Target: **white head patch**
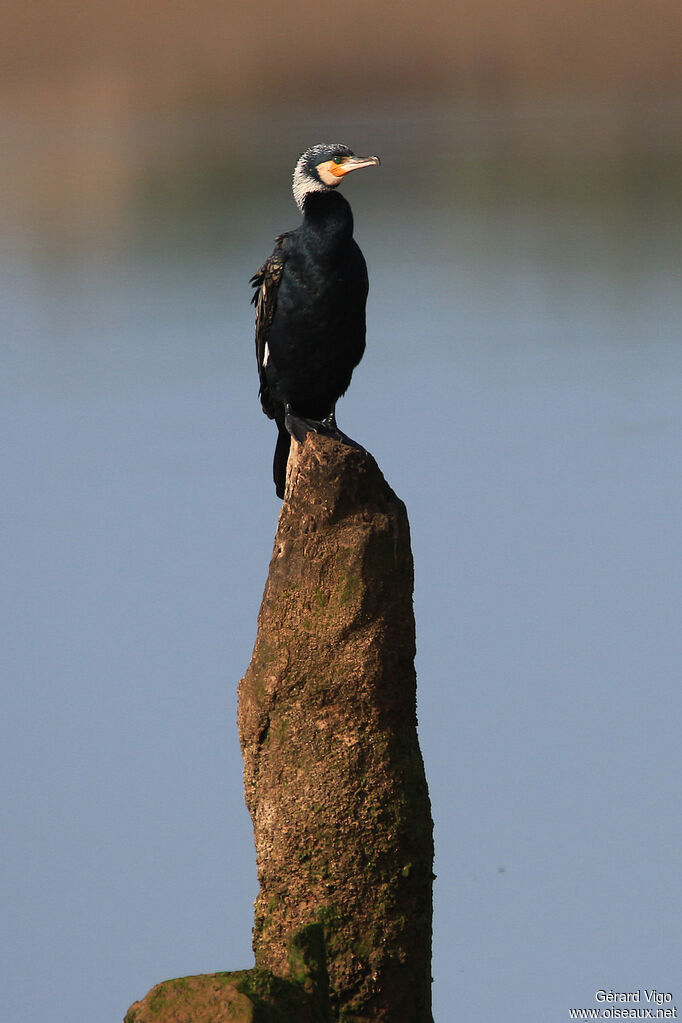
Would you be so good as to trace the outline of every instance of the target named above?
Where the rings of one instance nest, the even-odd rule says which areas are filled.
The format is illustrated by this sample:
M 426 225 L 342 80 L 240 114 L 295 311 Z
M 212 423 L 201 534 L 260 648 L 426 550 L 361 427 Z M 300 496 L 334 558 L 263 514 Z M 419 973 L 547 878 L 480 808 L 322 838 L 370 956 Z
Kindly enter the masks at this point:
M 323 170 L 318 172 L 322 180 L 315 177 L 309 168 L 316 167 L 321 163 L 328 162 L 335 151 L 343 151 L 349 155 L 353 155 L 346 146 L 325 144 L 314 146 L 301 155 L 296 165 L 293 176 L 293 194 L 298 207 L 303 213 L 303 206 L 306 195 L 312 192 L 324 192 L 336 187 L 342 179 L 334 176 Z
M 300 211 L 303 212 L 303 206 L 306 195 L 315 191 L 322 192 L 327 191 L 330 185 L 313 178 L 308 170 L 305 161 L 306 153 L 299 160 L 296 166 L 293 177 L 293 194 L 297 205 Z M 338 184 L 337 180 L 334 184 Z

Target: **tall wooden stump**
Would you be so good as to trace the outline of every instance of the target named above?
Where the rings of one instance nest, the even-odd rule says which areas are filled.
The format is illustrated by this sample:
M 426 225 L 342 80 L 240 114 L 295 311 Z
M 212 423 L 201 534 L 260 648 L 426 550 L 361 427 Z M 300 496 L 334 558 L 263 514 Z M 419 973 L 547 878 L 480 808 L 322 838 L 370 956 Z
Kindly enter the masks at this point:
M 428 793 L 417 737 L 414 621 L 412 607 L 413 569 L 406 512 L 367 453 L 313 434 L 294 449 L 251 662 L 239 689 L 239 724 L 247 804 L 253 820 L 260 886 L 255 908 L 254 947 L 257 964 L 254 969 L 176 979 L 160 983 L 127 1011 L 125 1023 L 431 1023 L 431 942 L 432 826 Z
M 251 662 L 239 689 L 239 729 L 243 753 L 246 801 L 253 820 L 260 887 L 255 907 L 254 947 L 257 966 L 294 981 L 298 975 L 302 936 L 323 935 L 325 951 L 316 983 L 328 990 L 332 1020 L 402 1023 L 431 1023 L 431 901 L 433 846 L 429 798 L 417 736 L 414 619 L 412 607 L 413 571 L 407 514 L 369 454 L 318 435 L 310 435 L 303 446 L 292 444 L 285 502 L 282 508 Z M 320 1003 L 326 1013 L 326 989 Z

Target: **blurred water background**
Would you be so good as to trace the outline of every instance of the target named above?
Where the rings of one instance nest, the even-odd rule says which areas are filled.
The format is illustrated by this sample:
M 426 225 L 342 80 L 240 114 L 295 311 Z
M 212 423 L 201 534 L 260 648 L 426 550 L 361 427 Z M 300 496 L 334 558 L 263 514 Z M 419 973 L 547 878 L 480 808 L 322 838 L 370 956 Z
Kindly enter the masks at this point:
M 526 3 L 514 24 L 489 3 L 447 26 L 398 7 L 389 31 L 357 19 L 356 6 L 306 22 L 307 4 L 262 9 L 257 27 L 233 9 L 199 5 L 189 35 L 180 13 L 147 15 L 117 34 L 90 11 L 80 36 L 53 8 L 39 27 L 12 9 L 14 50 L 3 79 L 0 226 L 2 552 L 3 1012 L 13 1022 L 119 1020 L 130 1002 L 167 977 L 249 966 L 255 867 L 236 730 L 236 685 L 249 660 L 278 511 L 270 476 L 274 431 L 259 409 L 248 278 L 270 252 L 274 235 L 298 223 L 289 179 L 297 154 L 315 141 L 340 141 L 382 157 L 382 167 L 344 183 L 371 275 L 367 354 L 338 410 L 341 427 L 371 449 L 410 512 L 416 568 L 420 732 L 436 822 L 434 1013 L 437 1021 L 561 1020 L 572 1007 L 593 1006 L 597 988 L 670 990 L 680 1002 L 679 793 L 682 389 L 682 91 L 669 46 L 680 12 L 661 0 L 645 25 L 633 11 L 575 7 L 565 25 Z M 303 36 L 275 37 L 290 16 Z M 321 40 L 337 19 L 341 29 L 320 57 Z

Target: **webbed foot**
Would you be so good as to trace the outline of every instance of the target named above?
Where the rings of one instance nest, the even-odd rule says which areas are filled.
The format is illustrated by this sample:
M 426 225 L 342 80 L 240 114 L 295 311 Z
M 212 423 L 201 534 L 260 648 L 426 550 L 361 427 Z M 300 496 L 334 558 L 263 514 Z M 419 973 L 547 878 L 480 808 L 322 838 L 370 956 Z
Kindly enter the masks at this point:
M 336 422 L 334 409 L 330 414 L 320 421 L 300 416 L 294 413 L 289 403 L 285 407 L 285 426 L 290 435 L 300 443 L 303 443 L 308 433 L 313 432 L 328 436 L 342 443 L 360 450 L 364 450 L 361 445 L 339 430 Z
M 366 450 L 360 444 L 349 437 L 338 428 L 335 417 L 335 412 L 333 411 L 321 421 L 324 428 L 324 433 L 332 437 L 340 442 L 362 451 Z
M 325 433 L 326 431 L 322 423 L 318 421 L 300 416 L 294 413 L 289 403 L 285 404 L 285 413 L 284 424 L 287 431 L 297 442 L 302 444 L 309 432 Z

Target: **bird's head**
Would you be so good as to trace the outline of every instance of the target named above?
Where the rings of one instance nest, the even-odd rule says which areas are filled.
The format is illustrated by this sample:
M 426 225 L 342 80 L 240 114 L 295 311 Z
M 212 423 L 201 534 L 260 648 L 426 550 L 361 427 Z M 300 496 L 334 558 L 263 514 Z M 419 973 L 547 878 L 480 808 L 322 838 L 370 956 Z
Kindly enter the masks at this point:
M 380 161 L 379 157 L 357 157 L 347 146 L 340 144 L 320 144 L 312 147 L 302 154 L 297 162 L 293 177 L 293 193 L 299 209 L 303 211 L 304 200 L 309 193 L 330 191 L 339 185 L 345 175 L 360 168 L 379 165 Z

